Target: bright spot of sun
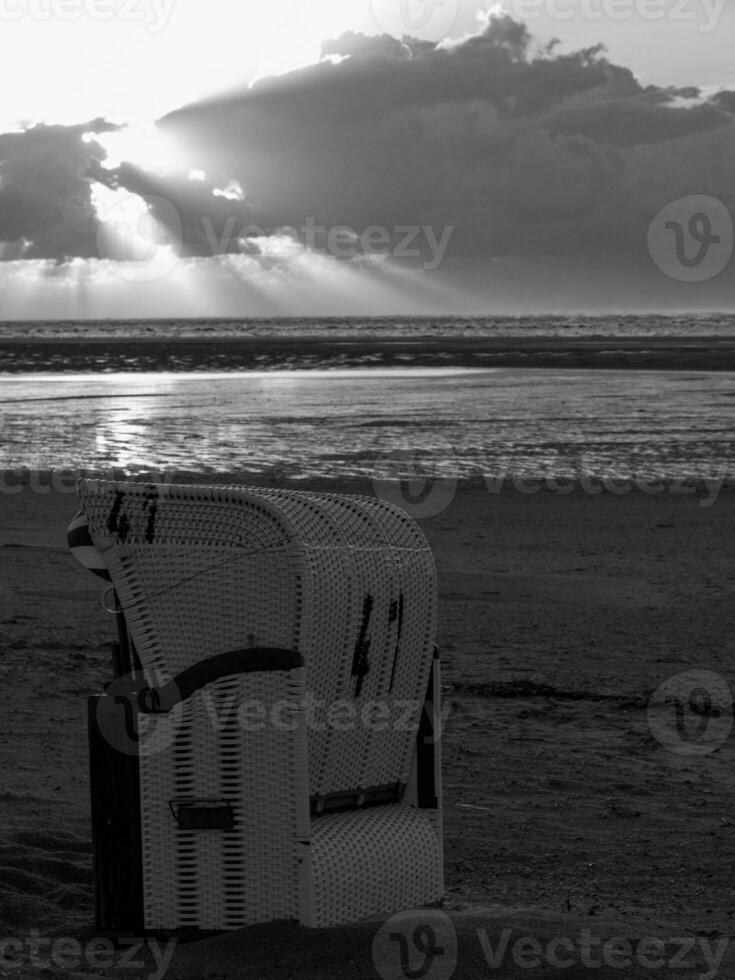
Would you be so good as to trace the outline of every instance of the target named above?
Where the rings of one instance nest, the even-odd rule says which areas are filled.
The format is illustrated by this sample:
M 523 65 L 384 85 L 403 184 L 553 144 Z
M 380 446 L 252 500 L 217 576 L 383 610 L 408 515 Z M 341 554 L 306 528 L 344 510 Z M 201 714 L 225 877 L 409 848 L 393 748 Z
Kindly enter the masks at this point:
M 93 183 L 91 190 L 92 203 L 100 221 L 104 223 L 127 223 L 132 227 L 137 225 L 148 213 L 148 209 L 143 199 L 123 189 L 112 189 L 98 183 Z
M 188 174 L 188 180 L 198 182 L 204 182 L 206 179 L 206 171 L 199 169 L 191 169 Z
M 176 173 L 181 167 L 181 155 L 175 141 L 168 134 L 164 135 L 153 121 L 137 122 L 117 131 L 91 135 L 106 151 L 107 157 L 103 164 L 106 169 L 117 169 L 125 161 L 158 176 Z

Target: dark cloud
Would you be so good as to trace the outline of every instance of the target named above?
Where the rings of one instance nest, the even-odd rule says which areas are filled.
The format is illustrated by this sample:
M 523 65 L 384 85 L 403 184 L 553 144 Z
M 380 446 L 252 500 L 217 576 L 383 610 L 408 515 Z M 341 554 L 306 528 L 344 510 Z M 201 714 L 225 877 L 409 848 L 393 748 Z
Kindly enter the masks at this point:
M 633 146 L 647 143 L 652 144 L 707 132 L 730 123 L 729 115 L 712 105 L 704 104 L 685 109 L 664 104 L 645 96 L 589 102 L 580 100 L 561 105 L 550 112 L 545 121 L 545 129 L 554 134 L 583 135 L 601 144 L 620 146 Z
M 60 260 L 73 257 L 93 257 L 97 255 L 96 239 L 98 224 L 91 198 L 91 180 L 105 178 L 101 165 L 106 153 L 97 142 L 83 140 L 84 134 L 90 131 L 100 133 L 118 128 L 100 119 L 84 125 L 66 127 L 40 125 L 21 132 L 0 135 L 0 242 L 10 244 L 9 254 L 12 258 L 21 240 L 30 243 L 23 253 L 24 257 Z
M 251 89 L 186 107 L 159 123 L 181 149 L 180 174 L 159 178 L 127 164 L 114 173 L 102 169 L 103 151 L 81 134 L 106 128 L 102 121 L 82 127 L 39 127 L 22 134 L 0 137 L 0 241 L 32 240 L 32 257 L 96 256 L 97 219 L 91 204 L 90 183 L 96 179 L 143 197 L 164 223 L 173 207 L 180 223 L 185 256 L 210 256 L 215 252 L 258 251 L 247 229 L 303 228 L 308 219 L 327 227 L 346 225 L 360 232 L 371 226 L 430 225 L 437 230 L 453 227 L 450 255 L 460 263 L 473 258 L 576 256 L 613 265 L 645 262 L 646 230 L 653 216 L 669 201 L 687 194 L 713 194 L 735 210 L 730 162 L 735 156 L 735 93 L 723 92 L 705 99 L 697 88 L 643 88 L 629 70 L 611 63 L 599 45 L 562 55 L 554 42 L 539 48 L 526 27 L 507 17 L 492 20 L 482 34 L 449 44 L 348 33 L 323 45 L 323 63 L 258 83 Z M 214 194 L 233 179 L 244 188 L 245 201 Z M 184 179 L 190 167 L 206 171 L 206 181 Z
M 115 173 L 115 185 L 143 198 L 149 205 L 150 213 L 163 224 L 167 223 L 172 205 L 178 218 L 176 232 L 181 242 L 181 254 L 185 257 L 243 252 L 243 246 L 240 241 L 242 234 L 254 220 L 253 209 L 241 201 L 215 193 L 224 189 L 208 181 L 194 181 L 180 177 L 166 179 L 153 176 L 130 164 L 123 164 Z
M 733 179 L 723 173 L 717 180 L 705 179 L 706 163 L 695 148 L 713 136 L 732 142 L 732 118 L 719 101 L 677 106 L 677 100 L 698 100 L 699 89 L 643 89 L 629 70 L 610 63 L 599 45 L 568 54 L 558 54 L 555 43 L 536 49 L 527 27 L 506 17 L 492 20 L 483 34 L 446 46 L 350 33 L 324 45 L 325 54 L 347 57 L 260 82 L 250 91 L 182 109 L 161 124 L 179 137 L 205 169 L 218 165 L 245 185 L 253 219 L 263 227 L 300 226 L 310 216 L 326 226 L 347 225 L 361 231 L 371 225 L 428 224 L 453 227 L 452 251 L 455 256 L 573 254 L 644 259 L 647 225 L 660 208 L 680 192 L 728 195 Z M 678 154 L 686 174 L 666 180 L 671 153 Z
M 711 102 L 714 106 L 727 112 L 735 116 L 735 91 L 721 91 L 712 97 Z
M 169 119 L 185 120 L 203 112 L 248 112 L 261 107 L 290 119 L 308 120 L 318 124 L 326 120 L 368 122 L 400 108 L 481 100 L 497 107 L 508 116 L 535 115 L 574 95 L 601 90 L 624 94 L 641 91 L 628 70 L 612 66 L 602 57 L 599 45 L 570 55 L 554 55 L 554 43 L 533 54 L 533 38 L 526 27 L 507 17 L 493 20 L 484 33 L 452 46 L 433 45 L 407 38 L 401 42 L 386 36 L 369 38 L 352 32 L 324 45 L 324 53 L 350 56 L 339 64 L 324 62 L 280 77 L 263 79 L 247 92 L 211 100 L 173 114 Z

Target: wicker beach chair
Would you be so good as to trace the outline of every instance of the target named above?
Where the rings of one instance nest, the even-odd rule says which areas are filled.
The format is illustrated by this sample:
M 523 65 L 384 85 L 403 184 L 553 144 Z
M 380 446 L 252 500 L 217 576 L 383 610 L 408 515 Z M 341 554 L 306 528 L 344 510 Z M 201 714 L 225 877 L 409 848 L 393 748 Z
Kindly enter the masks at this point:
M 437 902 L 443 895 L 441 783 L 439 749 L 439 664 L 434 644 L 437 609 L 436 578 L 431 552 L 420 529 L 397 507 L 365 497 L 225 487 L 150 485 L 81 481 L 80 495 L 94 545 L 101 551 L 135 648 L 138 671 L 111 684 L 104 695 L 90 700 L 90 743 L 98 928 L 109 931 L 171 931 L 231 929 L 262 922 L 289 918 L 311 928 L 348 922 L 378 913 Z

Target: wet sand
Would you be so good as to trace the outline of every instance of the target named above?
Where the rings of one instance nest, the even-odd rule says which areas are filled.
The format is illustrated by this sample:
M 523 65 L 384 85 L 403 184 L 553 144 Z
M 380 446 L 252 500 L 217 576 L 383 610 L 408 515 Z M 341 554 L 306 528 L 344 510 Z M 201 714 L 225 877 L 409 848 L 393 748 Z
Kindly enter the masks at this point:
M 494 973 L 486 966 L 478 928 L 485 931 L 495 949 L 507 929 L 545 943 L 555 936 L 576 940 L 585 928 L 597 937 L 657 937 L 674 957 L 676 936 L 715 944 L 735 935 L 735 752 L 727 714 L 715 708 L 686 717 L 677 753 L 662 747 L 661 736 L 675 732 L 673 705 L 648 714 L 649 695 L 671 677 L 694 669 L 713 671 L 734 689 L 733 645 L 735 492 L 727 491 L 707 508 L 696 494 L 521 494 L 510 489 L 498 494 L 462 488 L 444 512 L 421 522 L 437 557 L 441 593 L 440 634 L 448 715 L 443 739 L 447 910 L 459 934 L 459 963 L 454 977 L 702 977 L 708 968 L 660 967 L 525 969 L 508 957 Z M 37 493 L 28 486 L 2 495 L 0 507 L 0 672 L 4 699 L 0 800 L 0 937 L 26 937 L 31 929 L 85 941 L 94 935 L 85 700 L 111 678 L 108 647 L 114 625 L 100 607 L 100 585 L 66 551 L 65 530 L 77 506 L 73 493 Z M 179 947 L 169 968 L 169 977 L 377 977 L 370 949 L 380 920 L 311 934 L 289 925 L 270 925 Z M 701 720 L 726 735 L 704 756 L 691 752 Z M 729 948 L 719 973 L 727 977 L 735 959 Z M 75 975 L 100 976 L 106 972 L 82 965 Z M 703 963 L 699 945 L 688 958 Z M 115 976 L 139 975 L 121 966 Z
M 295 337 L 274 338 L 121 338 L 97 337 L 80 339 L 0 338 L 0 372 L 61 371 L 150 371 L 173 370 L 191 371 L 271 369 L 289 367 L 369 366 L 378 367 L 539 367 L 658 370 L 735 371 L 735 339 L 703 336 L 684 338 L 541 338 L 537 337 L 392 339 L 388 338 L 353 339 L 348 337 L 313 338 Z

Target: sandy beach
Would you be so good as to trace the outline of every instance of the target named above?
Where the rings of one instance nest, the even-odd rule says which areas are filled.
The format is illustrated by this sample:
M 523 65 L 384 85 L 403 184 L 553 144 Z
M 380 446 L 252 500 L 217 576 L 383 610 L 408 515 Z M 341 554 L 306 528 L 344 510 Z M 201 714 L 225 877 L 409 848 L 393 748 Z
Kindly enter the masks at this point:
M 365 0 L 361 1 L 0 0 L 0 438 L 0 980 L 735 980 L 735 31 L 735 0 Z M 437 565 L 439 668 L 433 660 L 435 585 L 423 540 L 373 507 L 314 501 L 314 492 L 369 495 L 403 507 L 424 531 Z M 171 491 L 178 483 L 308 490 L 303 498 Z M 299 925 L 427 899 L 427 908 L 384 908 L 366 920 L 311 930 Z M 256 515 L 241 534 L 232 502 Z M 257 917 L 289 919 L 234 930 Z
M 728 707 L 705 704 L 688 712 L 673 752 L 674 706 L 647 709 L 652 692 L 686 671 L 712 671 L 732 690 L 734 683 L 732 614 L 735 589 L 732 556 L 735 493 L 726 490 L 708 507 L 698 494 L 523 493 L 511 487 L 496 495 L 476 486 L 460 489 L 444 512 L 421 522 L 434 550 L 440 578 L 440 633 L 447 714 L 443 740 L 447 909 L 459 938 L 455 977 L 504 976 L 686 977 L 707 975 L 706 950 L 722 949 L 721 976 L 735 960 L 725 940 L 735 935 L 735 754 Z M 0 937 L 74 937 L 82 945 L 94 938 L 85 702 L 111 677 L 108 644 L 113 638 L 113 621 L 101 610 L 99 581 L 79 567 L 66 549 L 65 530 L 77 506 L 73 492 L 36 492 L 6 484 L 0 520 L 0 673 L 4 693 L 0 841 Z M 371 945 L 382 920 L 311 934 L 290 925 L 269 925 L 179 946 L 167 968 L 169 977 L 377 977 Z M 496 949 L 506 929 L 544 944 L 554 937 L 649 937 L 667 945 L 656 966 L 573 965 L 559 971 L 547 962 L 531 969 L 508 957 L 492 972 L 481 936 Z M 42 976 L 153 976 L 156 968 L 148 948 L 138 971 L 124 965 L 119 949 L 104 969 L 83 959 L 74 971 L 51 961 Z M 39 975 L 24 957 L 23 965 L 0 967 L 0 976 Z M 691 937 L 691 951 L 676 964 L 677 937 Z M 698 734 L 710 725 L 711 750 L 698 755 Z

